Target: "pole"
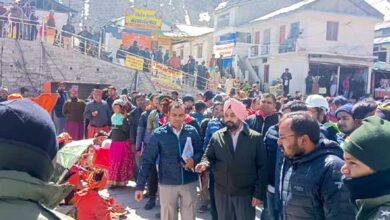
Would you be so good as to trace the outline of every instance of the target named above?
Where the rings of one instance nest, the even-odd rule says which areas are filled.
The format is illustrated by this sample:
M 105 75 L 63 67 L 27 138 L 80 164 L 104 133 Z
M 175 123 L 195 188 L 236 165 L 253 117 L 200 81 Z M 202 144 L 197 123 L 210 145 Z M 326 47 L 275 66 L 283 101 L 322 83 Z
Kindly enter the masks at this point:
M 98 51 L 98 58 L 100 59 L 101 58 L 101 54 L 102 40 L 102 32 L 100 29 L 99 36 Z

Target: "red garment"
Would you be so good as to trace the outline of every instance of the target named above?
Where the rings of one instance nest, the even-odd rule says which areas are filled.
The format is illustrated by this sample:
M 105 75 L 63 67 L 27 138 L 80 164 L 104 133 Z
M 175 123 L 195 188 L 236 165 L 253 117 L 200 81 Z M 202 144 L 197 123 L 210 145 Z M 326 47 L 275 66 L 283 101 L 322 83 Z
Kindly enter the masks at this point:
M 193 121 L 192 117 L 188 114 L 186 114 L 184 120 L 185 123 L 187 124 L 191 122 L 192 121 Z
M 98 167 L 106 169 L 108 169 L 109 165 L 109 153 L 110 149 L 106 149 L 100 148 L 99 149 L 95 149 L 95 153 L 96 155 L 94 163 L 95 166 Z
M 247 109 L 247 115 L 248 117 L 256 113 L 251 109 Z
M 276 112 L 276 110 L 273 110 L 271 114 L 267 115 L 266 115 L 260 110 L 259 109 L 256 113 L 256 116 L 264 118 L 268 116 L 274 115 Z
M 101 131 L 110 132 L 110 128 L 109 126 L 101 127 L 94 127 L 90 125 L 88 125 L 87 130 L 87 137 L 90 138 L 94 138 L 94 135 L 99 132 Z
M 77 219 L 80 220 L 112 220 L 116 218 L 112 217 L 110 211 L 108 203 L 101 197 L 100 196 L 97 191 L 93 190 L 91 190 L 87 188 L 75 194 L 77 201 L 76 205 L 77 209 Z
M 180 69 L 181 65 L 180 63 L 180 59 L 178 57 L 174 56 L 168 61 L 169 66 L 175 69 Z

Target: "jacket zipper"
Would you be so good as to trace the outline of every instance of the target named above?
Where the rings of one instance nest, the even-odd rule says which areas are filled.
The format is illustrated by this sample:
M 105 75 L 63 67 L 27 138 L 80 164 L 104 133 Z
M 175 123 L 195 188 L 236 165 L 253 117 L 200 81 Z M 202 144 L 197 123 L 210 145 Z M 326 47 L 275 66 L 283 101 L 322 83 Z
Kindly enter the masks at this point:
M 179 156 L 181 159 L 182 151 L 181 153 L 180 141 L 181 131 L 178 137 L 177 135 L 178 143 Z M 183 169 L 184 168 L 180 167 L 181 175 L 181 180 L 183 186 L 184 184 L 184 176 Z

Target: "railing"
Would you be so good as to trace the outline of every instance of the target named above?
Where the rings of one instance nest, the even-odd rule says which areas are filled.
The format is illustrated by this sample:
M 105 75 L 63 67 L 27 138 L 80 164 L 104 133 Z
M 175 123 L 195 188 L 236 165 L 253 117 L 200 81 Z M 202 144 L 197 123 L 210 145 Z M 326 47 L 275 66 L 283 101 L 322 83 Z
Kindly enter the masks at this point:
M 25 40 L 45 42 L 45 43 L 64 48 L 64 49 L 76 51 L 87 56 L 94 57 L 98 59 L 110 62 L 114 64 L 133 69 L 131 65 L 127 65 L 135 60 L 143 60 L 143 68 L 139 68 L 138 71 L 147 73 L 150 79 L 156 78 L 156 84 L 158 84 L 158 76 L 164 73 L 164 80 L 173 84 L 176 84 L 180 89 L 183 84 L 201 90 L 208 89 L 215 90 L 217 87 L 219 82 L 214 82 L 204 76 L 199 75 L 196 66 L 194 71 L 188 71 L 190 73 L 170 67 L 161 63 L 156 62 L 153 57 L 149 58 L 138 54 L 133 54 L 128 51 L 117 48 L 110 48 L 110 51 L 106 50 L 102 42 L 102 38 L 97 39 L 92 36 L 88 37 L 84 37 L 77 34 L 57 29 L 43 24 L 37 21 L 33 22 L 29 20 L 14 18 L 0 17 L 0 38 L 9 38 L 17 40 Z M 117 55 L 118 53 L 122 53 L 123 57 Z
M 294 52 L 296 51 L 296 41 L 298 40 L 294 39 L 286 39 L 286 40 L 280 43 L 279 48 L 279 53 L 283 53 Z

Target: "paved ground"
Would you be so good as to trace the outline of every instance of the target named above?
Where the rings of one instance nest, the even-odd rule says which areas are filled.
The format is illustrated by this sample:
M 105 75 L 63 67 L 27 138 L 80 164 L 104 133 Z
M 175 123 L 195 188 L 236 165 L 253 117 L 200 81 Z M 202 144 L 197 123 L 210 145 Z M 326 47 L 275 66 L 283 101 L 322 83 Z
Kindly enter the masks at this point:
M 113 197 L 122 207 L 126 208 L 129 212 L 126 219 L 133 220 L 152 220 L 156 219 L 155 214 L 159 212 L 159 206 L 157 206 L 153 209 L 148 211 L 144 210 L 144 206 L 148 199 L 145 199 L 139 203 L 134 200 L 134 194 L 135 190 L 132 186 L 135 184 L 131 182 L 129 187 L 110 190 L 106 190 L 101 193 L 104 195 L 109 195 Z M 210 213 L 202 213 L 204 214 L 197 213 L 197 220 L 211 220 Z M 258 215 L 260 212 L 258 209 Z

